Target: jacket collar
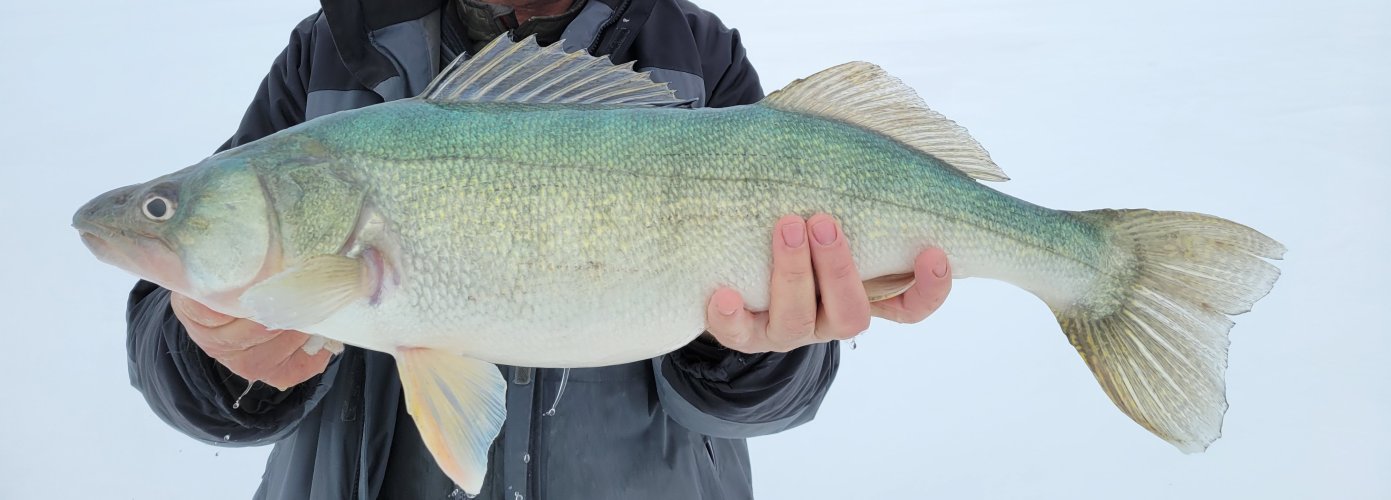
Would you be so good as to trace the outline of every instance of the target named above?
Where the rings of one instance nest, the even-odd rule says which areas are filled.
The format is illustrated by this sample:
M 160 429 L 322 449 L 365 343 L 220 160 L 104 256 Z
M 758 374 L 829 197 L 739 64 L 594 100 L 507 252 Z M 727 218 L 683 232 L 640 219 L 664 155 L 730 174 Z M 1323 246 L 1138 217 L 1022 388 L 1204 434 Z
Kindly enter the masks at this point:
M 337 51 L 343 63 L 358 82 L 388 101 L 418 95 L 439 70 L 440 13 L 446 0 L 320 0 Z M 653 0 L 589 0 L 562 34 L 565 50 L 588 49 L 592 54 L 621 52 L 633 38 L 627 30 L 609 30 L 621 17 L 627 25 L 641 26 L 652 9 Z

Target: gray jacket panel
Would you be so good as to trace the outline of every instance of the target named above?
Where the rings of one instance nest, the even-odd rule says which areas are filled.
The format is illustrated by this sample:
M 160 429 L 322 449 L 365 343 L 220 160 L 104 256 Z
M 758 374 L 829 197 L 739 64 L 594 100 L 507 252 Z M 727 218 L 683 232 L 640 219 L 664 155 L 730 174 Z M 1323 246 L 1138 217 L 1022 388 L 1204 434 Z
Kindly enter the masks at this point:
M 559 388 L 561 370 L 500 367 L 508 382 L 508 418 L 490 453 L 491 465 L 481 498 L 513 500 L 539 498 L 651 498 L 684 499 L 749 498 L 753 493 L 745 438 L 784 430 L 810 420 L 833 380 L 839 358 L 836 344 L 815 345 L 784 354 L 746 355 L 700 341 L 653 360 L 599 368 L 573 370 L 555 415 L 546 416 Z M 128 312 L 131 383 L 144 394 L 153 411 L 172 426 L 204 442 L 235 447 L 275 443 L 256 499 L 398 499 L 405 493 L 383 489 L 389 459 L 394 451 L 422 449 L 417 433 L 396 431 L 404 416 L 400 383 L 392 356 L 350 347 L 332 360 L 327 372 L 283 393 L 258 383 L 233 407 L 247 383 L 201 353 L 171 313 L 167 291 L 143 281 L 132 290 Z M 439 2 L 430 0 L 385 2 L 325 0 L 324 11 L 302 22 L 264 80 L 235 135 L 222 147 L 234 147 L 315 117 L 416 94 L 439 69 Z M 737 33 L 724 27 L 714 16 L 680 0 L 590 0 L 565 33 L 566 46 L 587 48 L 622 62 L 634 60 L 674 87 L 680 95 L 715 107 L 751 103 L 762 97 L 756 74 L 745 58 Z M 443 477 L 432 461 L 426 459 L 420 471 L 404 471 L 425 478 Z M 452 487 L 438 490 L 437 498 L 462 498 Z

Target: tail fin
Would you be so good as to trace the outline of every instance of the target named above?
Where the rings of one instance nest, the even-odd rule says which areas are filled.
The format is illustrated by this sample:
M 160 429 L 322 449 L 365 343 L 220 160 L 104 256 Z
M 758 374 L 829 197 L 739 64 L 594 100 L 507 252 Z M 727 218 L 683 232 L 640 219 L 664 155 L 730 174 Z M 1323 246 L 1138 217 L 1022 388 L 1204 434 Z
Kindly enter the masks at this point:
M 1136 422 L 1187 453 L 1202 451 L 1220 436 L 1223 415 L 1227 409 L 1224 375 L 1227 363 L 1228 332 L 1233 324 L 1226 316 L 1242 314 L 1271 290 L 1280 270 L 1263 259 L 1280 259 L 1285 249 L 1280 243 L 1250 228 L 1216 217 L 1193 213 L 1140 210 L 1097 210 L 1072 214 L 1106 231 L 1116 246 L 1131 250 L 1124 274 L 1096 291 L 1112 297 L 1054 310 L 1062 328 L 1112 401 Z

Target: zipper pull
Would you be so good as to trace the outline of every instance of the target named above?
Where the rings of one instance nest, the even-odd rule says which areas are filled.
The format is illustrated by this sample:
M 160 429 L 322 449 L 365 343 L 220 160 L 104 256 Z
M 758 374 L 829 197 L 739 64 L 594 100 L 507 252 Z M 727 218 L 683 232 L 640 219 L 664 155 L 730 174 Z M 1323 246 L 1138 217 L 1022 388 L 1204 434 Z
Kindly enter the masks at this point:
M 534 373 L 535 369 L 530 367 L 515 367 L 512 382 L 518 385 L 526 385 L 531 383 L 534 377 Z

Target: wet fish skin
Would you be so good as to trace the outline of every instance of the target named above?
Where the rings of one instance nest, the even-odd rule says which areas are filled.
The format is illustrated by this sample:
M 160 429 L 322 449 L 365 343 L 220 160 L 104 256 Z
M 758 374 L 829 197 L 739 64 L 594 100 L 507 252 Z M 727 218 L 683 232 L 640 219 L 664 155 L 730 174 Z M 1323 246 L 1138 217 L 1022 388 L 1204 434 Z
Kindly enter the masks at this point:
M 77 213 L 74 222 L 97 257 L 234 315 L 396 355 L 412 415 L 442 467 L 467 490 L 475 491 L 486 465 L 486 446 L 501 424 L 501 381 L 491 363 L 547 367 L 597 366 L 650 358 L 683 346 L 702 331 L 706 298 L 720 285 L 740 289 L 753 309 L 767 307 L 770 257 L 766 238 L 781 215 L 828 212 L 840 220 L 862 278 L 871 281 L 908 273 L 915 254 L 932 245 L 948 252 L 955 278 L 987 277 L 1015 284 L 1044 299 L 1113 402 L 1141 425 L 1185 451 L 1201 451 L 1221 433 L 1229 316 L 1244 313 L 1271 289 L 1280 272 L 1267 262 L 1285 251 L 1279 243 L 1245 226 L 1203 214 L 1141 210 L 1060 211 L 1034 205 L 976 182 L 1006 178 L 964 130 L 927 108 L 901 82 L 862 62 L 839 66 L 793 84 L 755 106 L 691 110 L 614 103 L 630 97 L 672 104 L 630 74 L 552 49 L 498 41 L 458 69 L 451 65 L 423 96 L 325 116 L 213 157 L 180 172 L 98 197 Z M 574 89 L 573 74 L 587 75 L 596 103 L 543 90 L 548 78 Z M 526 70 L 573 64 L 594 66 L 554 76 L 543 70 L 516 84 Z M 166 202 L 175 209 L 167 220 L 153 220 L 150 209 Z

